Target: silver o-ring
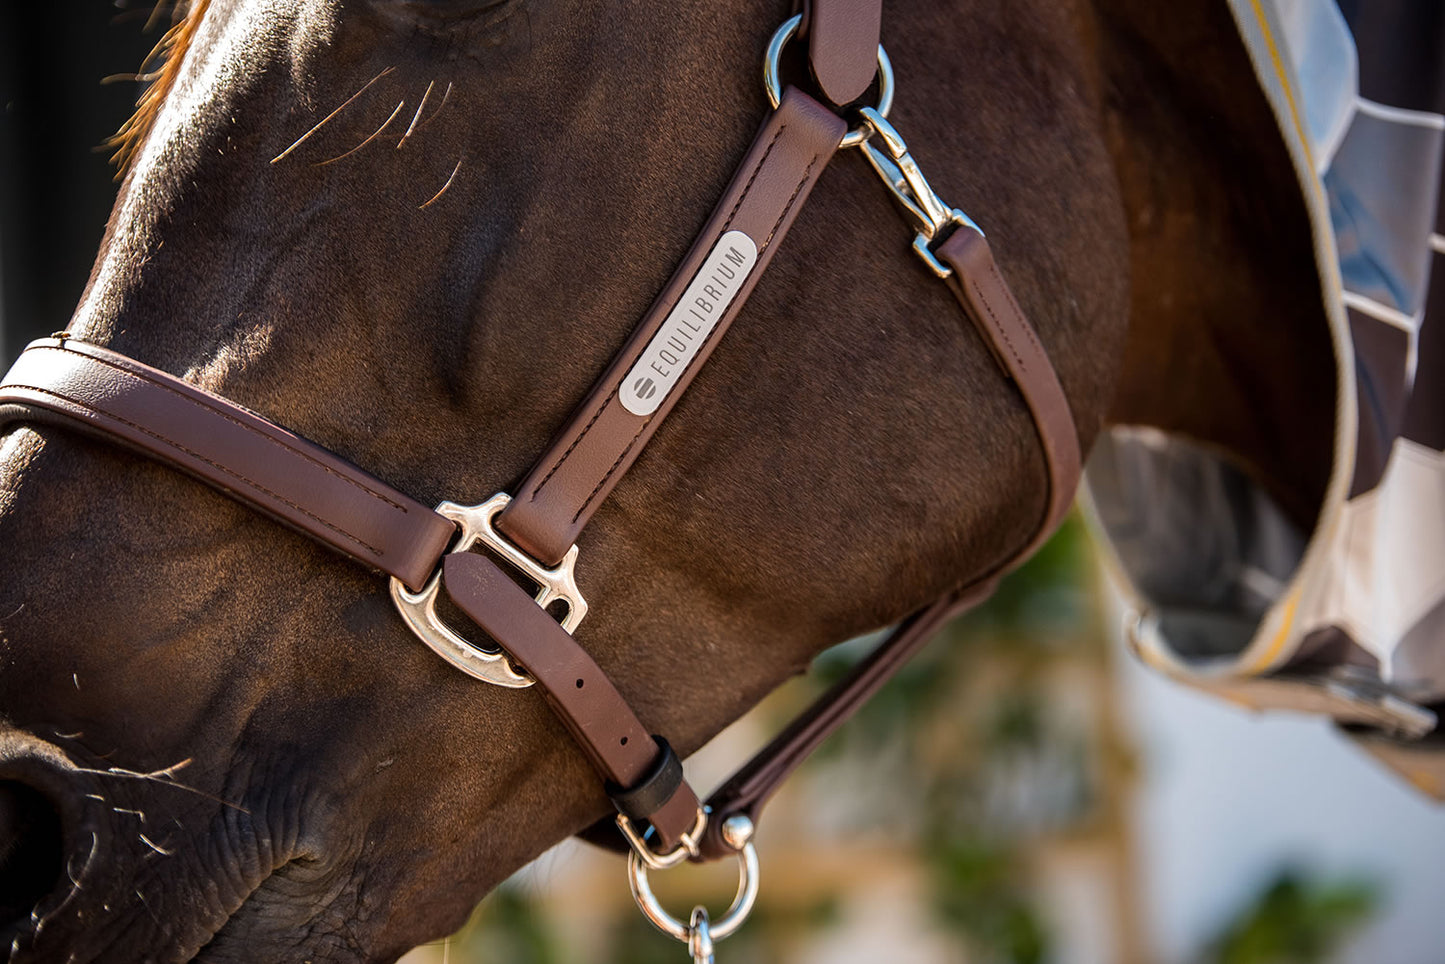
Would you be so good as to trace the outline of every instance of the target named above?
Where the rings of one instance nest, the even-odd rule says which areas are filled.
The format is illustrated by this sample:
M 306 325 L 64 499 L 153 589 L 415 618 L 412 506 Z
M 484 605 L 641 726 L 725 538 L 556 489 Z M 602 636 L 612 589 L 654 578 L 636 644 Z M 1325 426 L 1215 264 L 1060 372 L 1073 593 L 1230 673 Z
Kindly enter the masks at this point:
M 737 893 L 732 903 L 722 917 L 710 923 L 708 930 L 713 941 L 721 940 L 736 931 L 749 914 L 757 898 L 759 882 L 759 863 L 754 845 L 749 841 L 739 853 L 739 883 Z M 663 908 L 650 886 L 647 867 L 635 852 L 630 852 L 628 859 L 629 881 L 633 895 L 639 907 L 650 922 L 661 931 L 684 943 L 690 942 L 691 934 L 690 925 L 674 917 Z
M 802 15 L 798 13 L 782 24 L 773 35 L 768 45 L 763 67 L 763 79 L 768 99 L 775 110 L 779 106 L 782 96 L 782 87 L 780 73 L 780 59 L 783 48 L 796 33 L 801 22 Z M 895 83 L 891 63 L 881 43 L 878 48 L 877 62 L 879 79 L 879 98 L 875 108 L 882 116 L 887 117 L 893 104 Z M 852 147 L 861 143 L 872 134 L 872 129 L 865 125 L 847 132 L 840 143 L 840 148 Z

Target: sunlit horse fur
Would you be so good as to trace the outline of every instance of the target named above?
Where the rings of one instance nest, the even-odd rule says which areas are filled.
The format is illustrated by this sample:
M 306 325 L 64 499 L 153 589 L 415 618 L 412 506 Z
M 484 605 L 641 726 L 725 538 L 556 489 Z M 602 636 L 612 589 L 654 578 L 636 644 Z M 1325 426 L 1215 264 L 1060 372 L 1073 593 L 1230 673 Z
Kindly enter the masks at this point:
M 423 501 L 477 502 L 515 483 L 624 340 L 697 232 L 767 110 L 758 79 L 761 50 L 790 9 L 786 0 L 588 4 L 550 0 L 214 0 L 181 27 L 152 98 L 121 144 L 129 166 L 106 238 L 69 330 L 225 394 L 347 457 Z M 450 669 L 401 627 L 381 580 L 176 473 L 59 429 L 12 428 L 0 445 L 0 742 L 0 899 L 16 961 L 385 961 L 456 926 L 485 892 L 523 863 L 608 810 L 581 754 L 535 692 L 488 688 Z M 861 157 L 842 156 L 828 169 L 765 279 L 698 381 L 583 537 L 579 579 L 593 609 L 579 636 L 651 728 L 690 752 L 826 646 L 893 620 L 1015 551 L 1041 514 L 1045 472 L 1026 411 L 944 289 L 909 253 L 909 234 Z M 1137 0 L 896 0 L 885 8 L 884 40 L 898 71 L 897 123 L 940 192 L 978 220 L 1061 374 L 1086 448 L 1108 416 L 1175 428 L 1232 451 L 1305 519 L 1319 498 L 1298 480 L 1325 476 L 1329 429 L 1289 431 L 1244 416 L 1275 398 L 1329 399 L 1332 383 L 1309 246 L 1292 174 L 1222 2 Z

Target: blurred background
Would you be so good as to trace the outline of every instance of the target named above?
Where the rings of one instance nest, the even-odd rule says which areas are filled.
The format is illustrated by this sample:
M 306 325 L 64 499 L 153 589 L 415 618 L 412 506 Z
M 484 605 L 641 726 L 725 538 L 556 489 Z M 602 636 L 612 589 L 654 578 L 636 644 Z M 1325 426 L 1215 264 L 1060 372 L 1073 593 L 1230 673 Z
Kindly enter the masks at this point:
M 960 962 L 998 964 L 1445 964 L 1445 813 L 1350 746 L 1324 720 L 1248 714 L 1149 674 L 1123 653 L 1118 605 L 1095 564 L 1084 528 L 1075 519 L 985 607 L 955 624 L 810 763 L 769 809 L 759 835 L 764 888 L 752 922 L 718 951 L 725 962 Z M 94 0 L 42 3 L 7 0 L 0 7 L 0 351 L 5 365 L 29 339 L 63 328 L 84 285 L 116 189 L 101 143 L 125 121 L 140 88 L 135 75 L 170 18 L 165 2 Z M 682 948 L 651 930 L 632 905 L 620 860 L 569 842 L 548 853 L 486 900 L 457 936 L 414 951 L 407 963 L 646 964 L 684 960 Z M 689 773 L 700 788 L 709 787 L 868 646 L 861 640 L 824 656 L 811 679 L 789 685 L 688 762 Z M 657 888 L 681 916 L 699 900 L 720 911 L 732 895 L 732 867 L 659 874 Z

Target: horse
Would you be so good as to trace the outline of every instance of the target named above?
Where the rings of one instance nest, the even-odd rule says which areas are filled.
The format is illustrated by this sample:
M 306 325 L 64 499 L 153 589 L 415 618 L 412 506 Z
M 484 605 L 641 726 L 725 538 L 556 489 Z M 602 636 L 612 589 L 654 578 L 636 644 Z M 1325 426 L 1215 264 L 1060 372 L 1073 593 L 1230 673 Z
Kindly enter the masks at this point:
M 759 53 L 790 10 L 785 2 L 584 5 L 553 0 L 195 0 L 165 40 L 165 61 L 119 144 L 125 179 L 68 336 L 140 359 L 283 424 L 426 503 L 475 503 L 518 479 L 618 349 L 700 226 L 767 110 L 756 78 Z M 0 713 L 0 902 L 13 961 L 387 960 L 456 928 L 486 891 L 546 848 L 600 818 L 609 806 L 578 747 L 535 692 L 479 686 L 416 643 L 375 578 L 186 477 L 73 431 L 27 423 L 0 436 Z M 579 639 L 653 731 L 690 753 L 829 646 L 894 622 L 1018 552 L 1044 508 L 1046 469 L 1028 412 L 943 290 L 915 260 L 868 165 L 842 157 L 823 173 L 813 198 L 713 360 L 587 530 L 576 575 L 593 606 Z M 979 221 L 1056 367 L 1085 451 L 1108 421 L 1161 426 L 1231 451 L 1307 524 L 1330 456 L 1329 426 L 1294 431 L 1241 416 L 1263 398 L 1292 411 L 1332 397 L 1330 346 L 1320 323 L 1308 224 L 1269 113 L 1224 5 L 1200 0 L 1163 10 L 1145 0 L 961 0 L 890 6 L 882 30 L 900 88 L 893 115 L 937 186 Z

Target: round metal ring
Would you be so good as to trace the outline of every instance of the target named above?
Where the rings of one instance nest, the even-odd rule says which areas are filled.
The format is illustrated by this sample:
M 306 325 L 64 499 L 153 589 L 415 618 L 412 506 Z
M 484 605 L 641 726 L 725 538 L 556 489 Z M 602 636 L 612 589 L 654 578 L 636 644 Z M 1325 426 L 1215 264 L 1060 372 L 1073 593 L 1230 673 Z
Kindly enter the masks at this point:
M 739 853 L 739 883 L 737 893 L 732 903 L 722 917 L 709 923 L 708 931 L 713 942 L 720 940 L 735 932 L 749 914 L 757 898 L 759 886 L 759 863 L 753 842 L 748 842 Z M 674 917 L 663 908 L 650 886 L 647 866 L 631 851 L 628 857 L 628 871 L 630 887 L 635 900 L 644 915 L 657 929 L 683 943 L 688 943 L 692 937 L 690 925 Z
M 783 48 L 796 33 L 801 23 L 802 15 L 796 14 L 781 25 L 771 38 L 767 48 L 763 69 L 764 86 L 770 103 L 775 110 L 781 104 L 782 86 L 780 72 L 780 59 Z M 877 58 L 879 81 L 879 98 L 875 108 L 881 116 L 887 117 L 893 105 L 895 82 L 891 61 L 880 43 Z M 872 128 L 866 124 L 848 132 L 840 143 L 840 148 L 854 147 L 872 135 Z

